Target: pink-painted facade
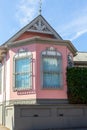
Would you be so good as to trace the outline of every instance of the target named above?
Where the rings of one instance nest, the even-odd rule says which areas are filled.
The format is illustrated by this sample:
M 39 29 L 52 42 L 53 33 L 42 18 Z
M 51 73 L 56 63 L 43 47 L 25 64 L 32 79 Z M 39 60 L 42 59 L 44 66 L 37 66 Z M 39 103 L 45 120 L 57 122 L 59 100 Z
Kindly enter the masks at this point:
M 72 122 L 77 119 L 78 112 L 81 113 L 83 108 L 80 109 L 76 107 L 75 109 L 68 105 L 67 89 L 66 72 L 67 67 L 72 67 L 73 65 L 73 58 L 75 55 L 77 51 L 71 42 L 67 40 L 63 40 L 59 34 L 55 31 L 41 15 L 37 16 L 33 21 L 23 28 L 5 43 L 1 46 L 0 47 L 0 124 L 6 125 L 6 126 L 12 130 L 32 130 L 39 129 L 44 128 L 42 129 L 55 128 L 61 128 L 65 127 L 68 128 L 68 125 L 73 124 L 71 123 L 75 124 L 70 126 L 77 126 L 77 124 Z M 75 116 L 76 117 L 72 119 L 72 114 L 73 112 Z M 85 117 L 83 121 L 84 122 L 86 117 Z M 81 124 L 82 122 L 82 117 L 81 119 Z
M 23 46 L 15 48 L 13 48 L 10 50 L 9 51 L 10 65 L 9 63 L 8 68 L 10 68 L 10 97 L 11 101 L 13 99 L 27 99 L 31 98 L 32 100 L 32 98 L 45 99 L 43 98 L 50 99 L 66 99 L 67 97 L 67 92 L 66 75 L 67 59 L 67 53 L 69 53 L 69 51 L 67 47 L 65 46 L 62 47 L 58 45 L 41 44 L 32 44 L 34 45 L 30 44 L 32 45 Z M 41 52 L 45 50 L 47 48 L 51 48 L 49 47 L 53 47 L 57 49 L 62 55 L 62 80 L 63 84 L 62 88 L 51 90 L 52 89 L 46 90 L 48 89 L 43 89 L 41 85 Z M 24 91 L 20 92 L 22 91 L 16 92 L 18 91 L 13 91 L 13 58 L 14 56 L 20 48 L 24 48 L 26 49 L 27 47 L 28 51 L 32 52 L 33 56 L 33 78 L 32 76 L 33 80 L 33 88 L 32 90 L 28 90 L 23 92 Z
M 23 30 L 19 32 L 20 33 L 15 35 L 9 42 L 11 42 L 11 45 L 7 44 L 9 45 L 6 50 L 6 60 L 4 64 L 4 59 L 1 51 L 1 58 L 3 65 L 6 64 L 6 70 L 5 75 L 6 81 L 6 86 L 8 91 L 6 91 L 6 100 L 17 100 L 24 99 L 22 100 L 33 99 L 67 99 L 67 89 L 66 74 L 67 62 L 67 58 L 69 54 L 73 57 L 73 54 L 74 56 L 76 51 L 75 49 L 71 42 L 69 41 L 62 40 L 59 36 L 59 38 L 55 38 L 57 37 L 55 31 L 54 34 L 47 33 L 37 32 L 37 30 L 33 32 L 32 31 L 28 31 L 27 27 L 26 30 L 22 33 L 21 33 Z M 51 48 L 51 47 L 55 49 L 61 54 L 62 58 L 62 62 L 61 66 L 62 70 L 62 77 L 61 75 L 62 81 L 62 85 L 60 88 L 54 89 L 44 89 L 42 86 L 42 73 L 41 69 L 42 65 L 42 57 L 41 57 L 43 50 L 44 52 L 47 48 Z M 32 53 L 33 57 L 32 64 L 32 89 L 28 90 L 13 91 L 15 90 L 13 88 L 14 84 L 13 74 L 14 66 L 13 59 L 14 57 L 20 49 L 27 49 L 27 51 Z M 49 30 L 50 27 L 47 25 Z M 2 50 L 5 51 L 5 48 Z M 1 93 L 0 96 L 1 97 L 2 97 Z M 41 18 L 42 20 L 44 19 L 42 18 Z M 45 24 L 47 24 L 46 22 Z M 52 31 L 52 28 L 51 29 Z
M 9 76 L 10 74 L 10 95 L 9 100 L 22 99 L 67 99 L 67 89 L 66 76 L 67 60 L 67 56 L 70 52 L 72 54 L 68 48 L 69 47 L 53 44 L 55 43 L 51 43 L 51 45 L 48 43 L 44 44 L 36 43 L 37 44 L 33 44 L 25 45 L 24 47 L 24 45 L 20 47 L 21 46 L 17 47 L 14 47 L 10 49 L 7 56 L 7 60 L 6 62 L 10 61 L 7 67 L 8 68 L 10 69 Z M 63 84 L 62 82 L 62 87 L 58 89 L 43 89 L 41 84 L 42 80 L 41 73 L 41 52 L 45 50 L 47 49 L 45 48 L 49 48 L 51 47 L 56 48 L 58 52 L 60 52 L 62 56 L 62 80 Z M 33 70 L 32 82 L 33 86 L 32 84 L 32 89 L 30 90 L 14 91 L 13 88 L 13 59 L 18 50 L 20 49 L 22 48 L 26 49 L 27 47 L 27 50 L 33 54 L 33 62 L 32 66 L 33 66 L 32 70 Z
M 13 91 L 13 77 L 12 79 L 13 75 L 13 58 L 17 52 L 20 48 L 25 48 L 26 50 L 26 47 L 28 51 L 32 52 L 33 56 L 33 59 L 36 59 L 36 48 L 34 44 L 33 46 L 31 45 L 27 46 L 29 45 L 20 47 L 14 48 L 12 48 L 9 52 L 10 57 L 11 61 L 10 74 L 11 75 L 10 86 L 12 86 L 10 89 L 10 98 L 11 100 L 16 99 L 30 99 L 28 98 L 32 99 L 36 99 L 36 91 L 35 93 L 36 81 L 35 75 L 36 71 L 35 73 L 36 68 L 35 70 L 35 64 L 37 63 L 33 62 L 33 78 L 32 76 L 33 82 L 32 80 L 33 85 L 32 90 L 30 90 L 24 91 L 26 90 L 22 91 L 17 92 L 19 91 Z

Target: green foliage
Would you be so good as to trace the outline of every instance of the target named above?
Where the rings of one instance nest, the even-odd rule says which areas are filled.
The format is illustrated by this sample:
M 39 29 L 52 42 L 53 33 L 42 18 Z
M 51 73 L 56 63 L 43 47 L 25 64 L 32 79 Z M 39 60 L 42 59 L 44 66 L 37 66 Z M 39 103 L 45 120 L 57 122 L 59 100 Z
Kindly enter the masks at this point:
M 68 92 L 67 90 L 68 98 L 70 103 L 79 104 L 87 104 L 87 68 L 74 67 L 72 68 L 67 68 L 67 80 Z

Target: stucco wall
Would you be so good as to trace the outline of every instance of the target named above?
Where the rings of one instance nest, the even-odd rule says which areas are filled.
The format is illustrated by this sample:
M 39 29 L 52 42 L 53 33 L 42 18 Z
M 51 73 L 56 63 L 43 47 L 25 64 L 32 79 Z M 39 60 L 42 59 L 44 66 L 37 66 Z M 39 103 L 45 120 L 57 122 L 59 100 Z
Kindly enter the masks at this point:
M 6 106 L 5 113 L 6 113 L 5 116 L 5 127 L 6 125 L 9 129 L 10 127 L 10 130 L 14 130 L 14 107 L 12 106 Z
M 0 124 L 2 124 L 2 105 L 0 105 Z
M 4 73 L 3 75 L 4 71 L 4 67 L 2 65 L 2 75 L 1 80 L 2 78 L 1 88 L 0 99 L 0 103 L 2 103 L 3 99 L 3 79 Z
M 36 79 L 35 78 L 35 60 L 33 63 L 33 75 L 32 73 L 33 77 L 33 88 L 32 92 L 31 90 L 27 92 L 27 91 L 22 92 L 24 91 L 17 92 L 19 91 L 14 91 L 13 88 L 14 81 L 13 80 L 13 58 L 20 48 L 27 49 L 27 51 L 30 51 L 33 55 L 33 59 L 36 59 L 35 45 L 28 45 L 30 46 L 25 46 L 14 48 L 13 48 L 9 51 L 10 59 L 10 78 L 11 76 L 10 83 L 10 87 L 11 85 L 10 90 L 10 100 L 19 99 L 36 99 L 35 86 Z
M 7 96 L 6 94 L 7 100 L 24 99 L 37 99 L 35 98 L 40 99 L 67 99 L 67 92 L 66 75 L 67 60 L 67 56 L 70 52 L 69 49 L 65 46 L 58 45 L 54 44 L 44 43 L 46 44 L 39 43 L 41 44 L 31 44 L 23 46 L 12 48 L 9 50 L 9 52 L 7 60 L 7 66 L 6 85 L 7 89 L 6 87 Z M 60 52 L 62 56 L 62 84 L 61 88 L 57 89 L 51 89 L 47 90 L 46 88 L 45 91 L 42 87 L 42 82 L 40 81 L 42 81 L 41 77 L 42 79 L 41 72 L 41 52 L 51 47 L 56 48 L 56 50 Z M 15 91 L 13 89 L 14 82 L 13 79 L 13 58 L 20 48 L 27 49 L 27 51 L 30 51 L 33 55 L 33 80 L 32 84 L 33 82 L 32 88 L 33 86 L 33 90 L 26 92 L 28 91 L 19 91 L 21 92 Z M 9 90 L 11 91 L 8 91 Z
M 42 98 L 43 100 L 44 98 L 48 99 L 46 98 L 51 99 L 67 99 L 67 90 L 66 75 L 67 60 L 67 56 L 69 52 L 68 48 L 65 46 L 57 45 L 53 44 L 55 45 L 52 44 L 52 45 L 45 43 L 47 44 L 37 44 L 36 48 L 37 54 L 36 52 L 37 56 L 37 68 L 36 72 L 37 76 L 36 75 L 37 79 L 37 83 L 36 87 L 37 85 L 36 90 L 37 90 L 36 94 L 37 92 L 37 97 L 38 99 Z M 47 50 L 45 49 L 49 48 L 52 47 L 56 49 L 60 54 L 61 52 L 62 58 L 62 66 L 61 64 L 62 72 L 62 84 L 61 88 L 57 89 L 43 89 L 42 82 L 42 78 L 41 71 L 42 73 L 41 68 L 41 52 Z

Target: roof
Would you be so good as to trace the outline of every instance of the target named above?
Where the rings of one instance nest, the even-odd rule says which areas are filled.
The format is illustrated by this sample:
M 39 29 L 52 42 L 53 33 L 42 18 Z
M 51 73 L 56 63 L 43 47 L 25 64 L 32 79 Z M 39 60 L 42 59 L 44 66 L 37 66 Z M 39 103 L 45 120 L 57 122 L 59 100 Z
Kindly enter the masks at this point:
M 74 58 L 74 62 L 87 62 L 87 52 L 78 52 L 76 56 Z
M 36 32 L 48 34 L 53 34 L 56 39 L 63 40 L 61 36 L 54 30 L 44 18 L 42 15 L 37 16 L 33 21 L 32 21 L 24 27 L 19 31 L 12 37 L 6 42 L 2 45 L 10 44 L 9 43 L 14 41 L 15 40 L 21 35 L 25 32 L 27 31 L 32 32 Z
M 43 41 L 41 42 L 48 40 L 48 42 L 54 42 L 58 44 L 61 44 L 62 46 L 62 43 L 70 49 L 73 54 L 74 55 L 75 55 L 77 51 L 76 49 L 71 42 L 67 40 L 63 40 L 61 36 L 54 30 L 44 18 L 42 15 L 38 15 L 37 17 L 24 27 L 14 35 L 12 36 L 14 37 L 12 37 L 0 47 L 0 61 L 1 61 L 3 57 L 2 56 L 3 53 L 8 52 L 6 51 L 10 48 L 9 47 L 16 45 L 14 46 L 19 45 L 15 43 L 19 43 L 23 45 L 22 43 L 28 42 L 29 45 L 29 40 L 31 43 L 31 40 L 34 44 L 34 40 L 36 43 L 36 40 L 39 44 L 39 41 Z M 17 40 L 18 38 L 22 36 L 22 34 L 26 33 L 26 32 L 30 33 L 34 33 L 32 34 L 37 33 L 44 34 L 46 37 L 43 38 L 39 37 L 37 36 L 39 35 L 34 35 L 36 36 L 29 38 L 31 37 L 24 38 L 26 39 Z M 54 37 L 52 38 L 47 38 L 47 34 L 48 35 L 52 35 Z M 3 52 L 2 50 L 3 47 Z

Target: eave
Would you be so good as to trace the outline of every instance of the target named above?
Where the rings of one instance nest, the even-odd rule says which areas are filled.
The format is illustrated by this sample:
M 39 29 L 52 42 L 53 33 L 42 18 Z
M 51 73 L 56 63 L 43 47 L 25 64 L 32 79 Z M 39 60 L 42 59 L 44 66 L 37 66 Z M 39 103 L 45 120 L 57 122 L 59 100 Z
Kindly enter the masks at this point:
M 7 47 L 1 46 L 0 49 L 0 62 L 1 62 L 7 52 Z
M 77 65 L 87 65 L 87 61 L 75 61 L 73 62 Z
M 67 46 L 70 51 L 72 52 L 73 56 L 75 56 L 77 51 L 77 50 L 69 40 L 63 40 L 48 38 L 44 38 L 36 36 L 36 37 L 29 38 L 22 40 L 9 43 L 8 46 L 10 48 L 17 47 L 30 44 L 39 44 L 37 43 L 42 44 L 50 44 L 54 45 Z
M 37 32 L 44 33 L 42 30 L 42 32 L 39 30 L 31 30 L 32 25 L 33 25 L 39 20 L 40 20 L 45 24 L 43 25 L 47 25 L 46 26 L 49 30 L 50 31 L 49 34 L 53 34 L 56 39 L 58 39 L 62 40 L 62 38 L 50 25 L 45 19 L 42 15 L 39 15 L 28 24 L 20 30 L 7 41 L 2 45 L 7 45 L 10 43 L 8 42 L 13 42 L 14 41 L 25 32 L 28 31 L 32 32 L 31 31 Z M 46 32 L 45 31 L 45 33 L 46 33 Z M 47 32 L 47 34 L 48 34 L 48 33 Z

